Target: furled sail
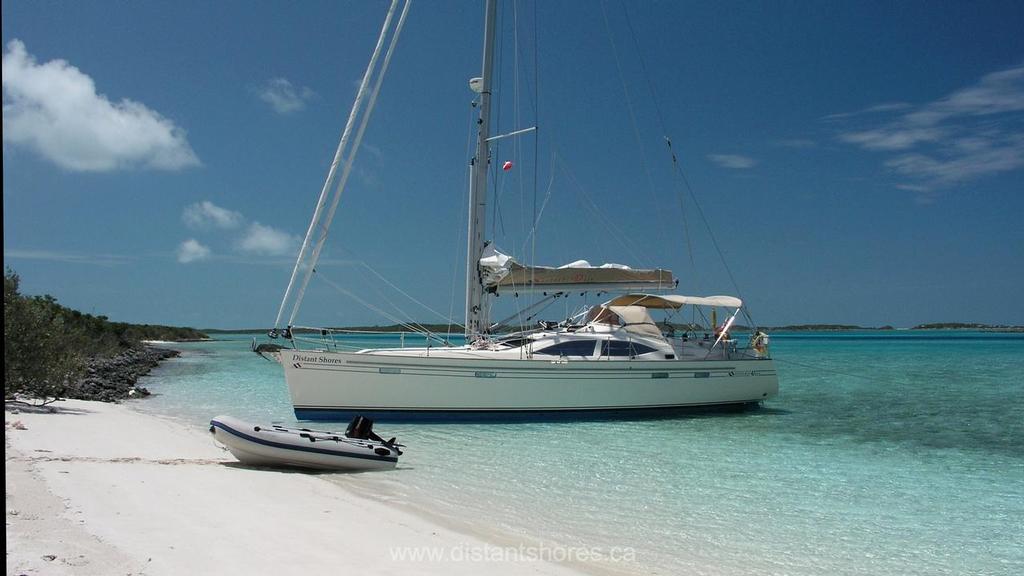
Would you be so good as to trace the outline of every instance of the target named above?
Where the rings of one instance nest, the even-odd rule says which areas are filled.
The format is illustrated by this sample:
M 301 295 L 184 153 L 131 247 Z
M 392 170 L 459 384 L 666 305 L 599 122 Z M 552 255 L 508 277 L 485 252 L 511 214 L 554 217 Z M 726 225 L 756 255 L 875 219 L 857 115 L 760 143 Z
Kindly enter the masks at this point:
M 584 290 L 617 291 L 645 291 L 670 290 L 676 288 L 676 282 L 671 271 L 662 269 L 635 269 L 619 264 L 605 264 L 596 267 L 582 259 L 560 267 L 524 266 L 489 245 L 479 262 L 482 280 L 487 291 L 494 294 L 521 292 Z

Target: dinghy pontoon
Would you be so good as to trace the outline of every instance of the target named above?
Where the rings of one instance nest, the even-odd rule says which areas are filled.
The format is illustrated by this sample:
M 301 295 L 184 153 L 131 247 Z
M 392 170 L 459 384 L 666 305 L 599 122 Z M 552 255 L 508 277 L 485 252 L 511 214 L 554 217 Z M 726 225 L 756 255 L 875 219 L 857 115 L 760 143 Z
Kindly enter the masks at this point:
M 372 431 L 372 421 L 361 416 L 355 417 L 349 425 L 345 433 L 289 428 L 277 425 L 262 427 L 228 416 L 219 416 L 211 420 L 210 431 L 218 442 L 225 446 L 240 462 L 251 465 L 296 467 L 326 470 L 369 470 L 394 468 L 401 453 L 401 445 L 396 443 L 394 438 L 385 441 Z

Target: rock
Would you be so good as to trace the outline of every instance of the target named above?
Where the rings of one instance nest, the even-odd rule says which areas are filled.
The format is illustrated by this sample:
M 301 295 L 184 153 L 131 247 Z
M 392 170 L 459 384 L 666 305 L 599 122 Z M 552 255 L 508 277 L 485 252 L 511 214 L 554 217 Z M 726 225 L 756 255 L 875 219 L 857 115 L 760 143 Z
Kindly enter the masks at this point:
M 142 348 L 132 348 L 110 358 L 92 358 L 88 362 L 84 377 L 66 394 L 68 398 L 114 402 L 131 397 L 143 397 L 151 395 L 146 388 L 134 386 L 139 378 L 147 374 L 162 361 L 180 355 L 179 351 L 146 346 Z

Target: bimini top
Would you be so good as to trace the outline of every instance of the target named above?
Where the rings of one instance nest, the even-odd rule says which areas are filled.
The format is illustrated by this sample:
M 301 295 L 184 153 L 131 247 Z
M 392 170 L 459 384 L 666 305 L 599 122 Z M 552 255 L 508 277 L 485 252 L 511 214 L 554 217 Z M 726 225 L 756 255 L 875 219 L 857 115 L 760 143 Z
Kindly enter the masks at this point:
M 702 306 L 737 308 L 742 307 L 742 300 L 736 297 L 720 295 L 703 297 L 678 295 L 627 294 L 615 298 L 605 303 L 604 306 L 640 306 L 651 309 L 678 309 L 688 304 Z

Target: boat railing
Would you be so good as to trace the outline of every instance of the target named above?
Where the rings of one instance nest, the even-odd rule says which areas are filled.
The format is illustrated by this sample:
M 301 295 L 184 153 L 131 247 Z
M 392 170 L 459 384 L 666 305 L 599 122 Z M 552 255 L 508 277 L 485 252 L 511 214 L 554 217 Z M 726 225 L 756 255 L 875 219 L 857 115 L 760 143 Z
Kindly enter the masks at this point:
M 677 359 L 687 358 L 708 359 L 721 355 L 723 359 L 768 359 L 770 355 L 766 345 L 759 347 L 748 341 L 741 346 L 741 339 L 724 339 L 715 346 L 715 340 L 711 332 L 705 333 L 704 333 L 663 334 L 673 349 Z
M 681 334 L 677 332 L 673 333 L 664 334 L 665 338 L 672 346 L 676 353 L 677 357 L 682 357 L 686 353 L 691 355 L 701 350 L 706 352 L 711 349 L 715 342 L 711 332 L 699 333 L 701 332 L 687 332 Z
M 326 328 L 298 326 L 292 328 L 293 340 L 297 348 L 301 342 L 306 345 L 329 351 L 356 351 L 368 348 L 393 347 L 397 348 L 430 346 L 437 337 L 419 332 Z M 392 342 L 396 346 L 389 346 Z

